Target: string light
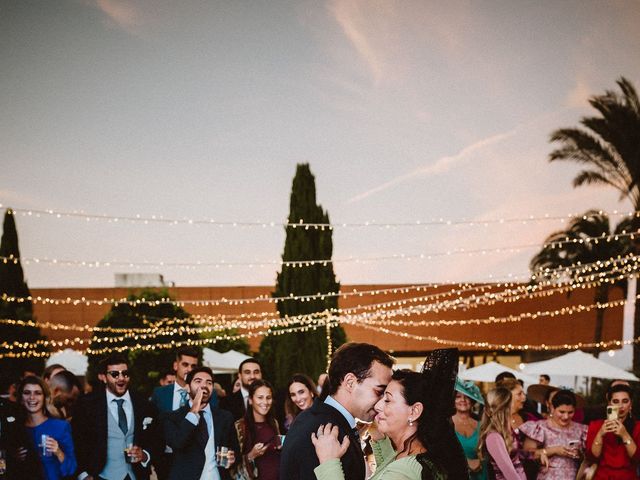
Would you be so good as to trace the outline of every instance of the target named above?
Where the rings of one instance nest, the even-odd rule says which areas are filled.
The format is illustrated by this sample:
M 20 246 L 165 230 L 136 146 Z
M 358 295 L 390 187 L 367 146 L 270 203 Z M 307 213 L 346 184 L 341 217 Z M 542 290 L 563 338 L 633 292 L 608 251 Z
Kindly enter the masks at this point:
M 195 262 L 143 262 L 112 260 L 107 261 L 91 260 L 50 259 L 46 257 L 26 257 L 18 258 L 13 255 L 5 256 L 0 256 L 0 262 L 17 264 L 21 262 L 26 265 L 35 264 L 42 264 L 67 267 L 107 268 L 112 267 L 147 268 L 182 268 L 187 269 L 208 268 L 263 267 L 267 266 L 301 268 L 343 263 L 368 263 L 372 262 L 401 260 L 406 261 L 431 261 L 439 258 L 457 255 L 465 255 L 470 256 L 500 253 L 518 253 L 526 249 L 541 248 L 540 244 L 534 243 L 514 246 L 474 249 L 459 248 L 440 252 L 412 254 L 395 254 L 384 256 L 366 257 L 362 258 L 352 257 L 337 259 L 318 259 L 287 261 L 282 260 L 274 261 L 254 261 L 250 262 L 242 261 L 231 262 L 225 260 L 214 262 L 199 261 Z M 561 248 L 568 244 L 582 244 L 617 241 L 621 238 L 629 237 L 632 241 L 640 230 L 625 232 L 589 237 L 585 236 L 579 239 L 567 237 L 563 240 L 543 244 L 542 248 Z
M 290 301 L 303 301 L 322 300 L 334 297 L 339 297 L 345 299 L 352 296 L 358 296 L 388 294 L 402 294 L 414 291 L 425 291 L 451 285 L 440 283 L 433 283 L 380 289 L 364 290 L 354 289 L 348 292 L 333 292 L 304 295 L 290 295 L 282 297 L 273 297 L 265 295 L 250 298 L 232 299 L 223 298 L 217 299 L 189 300 L 172 300 L 168 297 L 157 300 L 147 300 L 143 298 L 129 300 L 125 297 L 117 298 L 88 299 L 84 297 L 78 298 L 58 298 L 38 296 L 17 297 L 4 294 L 0 297 L 3 301 L 20 303 L 27 302 L 55 305 L 64 305 L 83 306 L 124 305 L 136 306 L 145 304 L 155 306 L 166 304 L 170 304 L 181 307 L 192 306 L 204 307 L 226 305 L 246 305 L 260 302 L 275 303 Z M 612 257 L 605 260 L 552 269 L 546 268 L 531 276 L 509 274 L 509 279 L 536 279 L 537 275 L 545 277 L 538 285 L 550 285 L 554 278 L 560 279 L 564 276 L 578 275 L 611 267 L 615 269 L 619 265 L 625 265 L 631 262 L 636 263 L 640 262 L 640 256 L 629 254 L 625 256 Z M 500 281 L 492 284 L 484 284 L 456 283 L 458 288 L 433 295 L 434 299 L 462 292 L 488 288 L 489 286 L 516 285 L 513 281 L 506 282 Z
M 348 309 L 336 309 L 328 310 L 320 314 L 316 313 L 291 317 L 276 318 L 258 322 L 228 322 L 212 324 L 206 327 L 194 327 L 184 324 L 193 323 L 193 316 L 186 319 L 162 319 L 153 326 L 147 329 L 117 329 L 125 332 L 124 336 L 117 337 L 100 337 L 92 339 L 96 343 L 117 343 L 132 338 L 138 341 L 144 339 L 186 334 L 196 334 L 240 328 L 242 329 L 269 328 L 288 326 L 295 324 L 316 322 L 319 315 L 331 315 L 337 312 L 343 314 L 340 318 L 342 323 L 357 325 L 361 323 L 369 325 L 440 326 L 458 326 L 516 322 L 526 319 L 533 319 L 545 316 L 552 317 L 590 311 L 594 309 L 602 309 L 621 306 L 625 304 L 625 299 L 587 305 L 574 305 L 554 310 L 521 313 L 504 317 L 490 317 L 485 319 L 421 321 L 399 321 L 390 319 L 396 316 L 408 316 L 413 315 L 431 310 L 429 305 L 413 306 L 412 307 L 378 311 L 373 314 L 344 315 Z M 91 342 L 91 339 L 76 339 L 67 339 L 63 341 L 41 340 L 31 343 L 22 343 L 18 342 L 11 344 L 4 342 L 0 346 L 9 350 L 34 348 L 38 346 L 67 346 L 71 344 L 82 344 Z M 182 322 L 180 326 L 168 329 L 165 320 Z M 331 325 L 327 325 L 327 335 L 330 335 Z M 384 317 L 381 321 L 374 320 L 379 317 Z M 30 326 L 36 326 L 35 322 L 30 322 Z
M 443 345 L 461 347 L 509 351 L 512 350 L 554 351 L 559 350 L 566 350 L 589 349 L 596 348 L 602 350 L 614 348 L 618 349 L 625 345 L 631 345 L 636 343 L 640 343 L 640 336 L 630 340 L 615 340 L 596 342 L 585 342 L 557 344 L 519 344 L 507 343 L 503 344 L 480 341 L 464 341 L 460 340 L 444 339 L 437 336 L 425 336 L 412 334 L 405 332 L 399 332 L 383 327 L 376 327 L 365 325 L 356 325 L 356 327 L 374 331 L 378 333 L 382 333 L 423 341 L 428 341 Z
M 624 306 L 627 300 L 616 300 L 606 302 L 584 305 L 574 305 L 553 310 L 541 310 L 533 312 L 524 312 L 517 314 L 500 317 L 494 317 L 470 319 L 442 320 L 392 320 L 391 318 L 398 316 L 409 316 L 425 312 L 421 307 L 414 307 L 382 311 L 371 314 L 340 316 L 342 323 L 356 324 L 361 323 L 372 325 L 424 327 L 462 326 L 501 323 L 516 323 L 526 319 L 537 319 L 543 317 L 569 316 L 574 314 Z M 377 320 L 380 316 L 383 320 Z M 635 298 L 640 298 L 640 295 Z
M 236 228 L 257 227 L 261 228 L 276 227 L 330 230 L 337 228 L 377 228 L 381 229 L 398 228 L 408 228 L 442 226 L 481 226 L 486 227 L 497 224 L 525 224 L 549 221 L 558 221 L 563 223 L 581 215 L 576 213 L 570 213 L 563 215 L 529 215 L 518 217 L 507 217 L 481 220 L 433 218 L 429 220 L 420 220 L 401 222 L 378 222 L 373 220 L 353 223 L 339 222 L 331 224 L 325 223 L 306 223 L 302 220 L 296 223 L 277 221 L 222 221 L 211 218 L 173 218 L 162 215 L 155 215 L 147 216 L 136 214 L 117 216 L 104 214 L 88 213 L 81 211 L 66 211 L 50 209 L 37 209 L 11 208 L 13 212 L 23 216 L 36 218 L 49 217 L 56 219 L 78 219 L 86 221 L 99 221 L 111 223 L 182 225 L 227 227 Z M 640 212 L 620 212 L 616 210 L 609 212 L 599 210 L 600 215 L 606 214 L 611 217 L 640 218 Z
M 265 336 L 280 335 L 288 333 L 314 331 L 319 328 L 325 327 L 324 322 L 298 327 L 287 328 L 280 330 L 267 330 L 234 335 L 226 334 L 211 338 L 203 339 L 189 339 L 181 341 L 170 340 L 170 342 L 148 345 L 142 345 L 138 343 L 134 345 L 111 347 L 106 347 L 99 349 L 94 349 L 88 348 L 77 352 L 89 355 L 102 355 L 116 352 L 133 351 L 141 350 L 146 351 L 162 349 L 171 349 L 186 345 L 193 346 L 201 346 L 213 344 L 222 341 L 230 341 Z M 48 357 L 51 353 L 35 350 L 0 353 L 0 358 Z
M 95 337 L 88 339 L 82 339 L 77 337 L 73 339 L 66 339 L 62 341 L 42 339 L 32 342 L 14 342 L 12 343 L 4 342 L 0 344 L 0 348 L 8 350 L 29 349 L 33 349 L 39 346 L 64 346 L 72 344 L 105 343 L 118 343 L 132 339 L 136 341 L 153 339 L 158 337 L 191 334 L 198 334 L 223 331 L 235 328 L 229 325 L 212 325 L 204 327 L 195 327 L 188 325 L 188 320 L 183 319 L 182 324 L 176 327 L 166 328 L 151 328 L 147 329 L 142 333 L 138 331 L 129 331 L 120 336 L 112 337 L 107 336 L 103 337 Z M 258 324 L 248 325 L 246 329 L 254 329 L 267 327 L 272 328 L 289 327 L 293 324 L 309 324 L 318 322 L 318 317 L 324 318 L 325 313 L 319 314 L 316 313 L 299 318 L 294 322 L 288 319 L 281 319 L 279 318 Z
M 437 312 L 449 309 L 457 310 L 461 306 L 467 308 L 489 303 L 495 304 L 497 300 L 512 302 L 520 299 L 533 298 L 537 296 L 548 296 L 558 293 L 564 293 L 576 288 L 587 288 L 599 285 L 604 281 L 612 283 L 627 277 L 628 271 L 615 277 L 593 282 L 558 286 L 541 290 L 542 285 L 522 285 L 497 292 L 492 291 L 492 285 L 482 285 L 468 288 L 466 292 L 455 290 L 418 297 L 412 297 L 372 304 L 360 305 L 343 309 L 335 308 L 329 312 L 340 315 L 347 315 L 360 310 L 379 310 L 383 308 L 403 305 L 440 298 L 456 293 L 466 293 L 479 290 L 490 290 L 481 294 L 438 303 L 428 303 L 419 307 L 425 311 Z M 157 323 L 180 323 L 187 321 L 198 323 L 207 323 L 216 322 L 243 328 L 247 324 L 228 323 L 236 321 L 245 322 L 249 319 L 256 318 L 261 322 L 273 317 L 280 318 L 276 312 L 253 312 L 234 315 L 225 314 L 209 315 L 192 315 L 184 319 L 160 318 L 156 319 Z M 9 319 L 0 319 L 0 323 L 56 330 L 72 330 L 92 332 L 96 331 L 136 333 L 148 331 L 144 328 L 93 327 L 88 325 L 62 324 Z M 285 320 L 295 321 L 306 318 L 307 314 L 293 317 L 284 317 Z M 142 321 L 154 327 L 156 323 L 150 323 L 148 319 L 153 317 L 147 317 Z M 536 288 L 540 291 L 530 291 Z
M 507 351 L 514 350 L 550 351 L 559 350 L 570 350 L 596 348 L 602 350 L 620 348 L 625 345 L 640 343 L 640 336 L 630 340 L 613 340 L 597 342 L 580 342 L 572 344 L 567 343 L 561 344 L 531 344 L 495 343 L 480 341 L 467 341 L 446 339 L 436 336 L 425 336 L 396 331 L 383 327 L 358 324 L 357 327 L 381 333 L 424 341 L 428 341 L 443 345 L 472 348 L 503 350 Z M 325 322 L 312 325 L 306 325 L 302 327 L 293 327 L 280 330 L 269 330 L 233 335 L 224 335 L 217 337 L 205 339 L 174 341 L 152 345 L 145 345 L 137 344 L 130 346 L 107 347 L 99 349 L 90 349 L 80 350 L 79 353 L 94 355 L 99 355 L 117 352 L 140 350 L 147 351 L 151 350 L 176 348 L 184 345 L 199 346 L 214 344 L 220 341 L 271 335 L 281 335 L 286 333 L 314 331 L 318 328 L 326 327 Z M 27 351 L 0 353 L 1 358 L 49 357 L 50 353 L 34 350 Z M 338 320 L 334 316 L 331 320 Z

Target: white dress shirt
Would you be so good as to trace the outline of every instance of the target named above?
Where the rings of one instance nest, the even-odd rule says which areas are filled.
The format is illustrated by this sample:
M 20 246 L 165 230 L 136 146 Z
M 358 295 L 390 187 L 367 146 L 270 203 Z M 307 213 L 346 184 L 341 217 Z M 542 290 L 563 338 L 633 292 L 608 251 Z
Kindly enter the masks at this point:
M 200 480 L 221 480 L 215 454 L 216 448 L 214 434 L 214 427 L 210 406 L 205 407 L 198 415 L 190 411 L 186 414 L 186 419 L 197 427 L 200 415 L 203 415 L 206 423 L 209 436 L 204 452 L 205 454 L 205 462 L 202 474 Z M 192 406 L 191 400 L 189 405 Z
M 247 390 L 243 387 L 241 387 L 241 395 L 242 393 L 245 408 L 245 412 L 247 410 L 249 406 L 248 402 L 249 394 L 248 390 Z
M 108 408 L 111 415 L 115 418 L 116 422 L 118 422 L 118 404 L 113 400 L 124 399 L 123 408 L 127 419 L 128 431 L 132 431 L 134 427 L 133 421 L 134 419 L 133 407 L 129 391 L 127 390 L 120 398 L 107 389 L 106 391 L 107 403 Z

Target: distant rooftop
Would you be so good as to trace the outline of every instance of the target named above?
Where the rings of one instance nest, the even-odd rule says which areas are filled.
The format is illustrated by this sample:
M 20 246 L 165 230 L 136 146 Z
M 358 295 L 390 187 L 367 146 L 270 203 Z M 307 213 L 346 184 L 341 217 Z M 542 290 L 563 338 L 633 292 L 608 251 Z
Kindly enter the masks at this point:
M 162 274 L 148 273 L 115 273 L 115 288 L 140 287 L 163 287 L 174 286 L 166 284 Z

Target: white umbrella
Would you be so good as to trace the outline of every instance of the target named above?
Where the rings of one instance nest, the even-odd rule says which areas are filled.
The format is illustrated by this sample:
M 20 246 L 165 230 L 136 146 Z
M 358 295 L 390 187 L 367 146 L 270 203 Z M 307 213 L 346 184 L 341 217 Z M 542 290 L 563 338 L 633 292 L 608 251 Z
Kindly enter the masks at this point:
M 633 374 L 595 358 L 595 357 L 580 350 L 578 350 L 544 361 L 526 364 L 523 370 L 527 373 L 589 377 L 635 381 L 639 381 L 640 379 Z
M 235 368 L 231 365 L 229 361 L 224 358 L 222 354 L 214 350 L 207 348 L 203 348 L 203 365 L 210 367 L 214 373 L 219 374 L 224 374 L 233 373 L 237 371 L 237 367 Z
M 236 371 L 242 361 L 252 357 L 237 351 L 233 350 L 229 350 L 221 355 L 229 362 L 236 365 Z
M 506 371 L 512 373 L 516 378 L 520 379 L 529 384 L 535 384 L 538 380 L 535 378 L 513 369 L 493 361 L 491 361 L 482 365 L 468 369 L 458 375 L 461 379 L 482 382 L 494 382 L 497 375 Z
M 208 348 L 203 348 L 203 364 L 209 367 L 217 374 L 233 374 L 238 372 L 238 367 L 243 360 L 250 357 L 239 352 L 232 350 L 224 353 L 224 354 Z
M 53 353 L 46 362 L 46 366 L 53 364 L 59 364 L 65 367 L 69 371 L 78 376 L 84 376 L 88 368 L 88 360 L 87 356 L 72 349 L 66 349 Z

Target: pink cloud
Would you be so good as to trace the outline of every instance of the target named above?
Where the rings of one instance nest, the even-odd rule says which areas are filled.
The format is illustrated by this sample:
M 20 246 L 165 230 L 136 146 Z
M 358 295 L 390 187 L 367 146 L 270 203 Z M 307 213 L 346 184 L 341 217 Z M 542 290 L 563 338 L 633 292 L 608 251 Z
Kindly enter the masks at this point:
M 385 70 L 384 51 L 375 47 L 375 38 L 369 32 L 372 23 L 383 26 L 372 17 L 373 11 L 380 15 L 382 9 L 386 15 L 391 13 L 388 6 L 378 3 L 374 5 L 369 2 L 358 0 L 335 0 L 329 4 L 329 9 L 346 37 L 368 68 L 375 84 L 378 85 L 382 79 Z
M 123 29 L 128 30 L 139 24 L 139 16 L 132 4 L 124 0 L 96 0 L 96 7 L 104 13 L 117 25 Z

